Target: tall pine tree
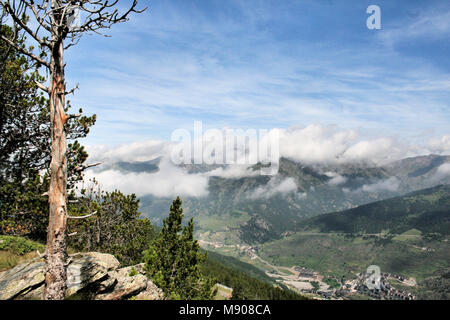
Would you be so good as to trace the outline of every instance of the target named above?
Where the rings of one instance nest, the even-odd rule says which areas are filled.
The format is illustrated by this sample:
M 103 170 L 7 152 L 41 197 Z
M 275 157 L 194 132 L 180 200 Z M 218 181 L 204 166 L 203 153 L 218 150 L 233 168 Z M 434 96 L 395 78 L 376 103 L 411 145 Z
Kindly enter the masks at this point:
M 44 81 L 43 77 L 39 75 L 39 66 L 30 58 L 4 41 L 0 39 L 0 234 L 25 235 L 38 240 L 45 240 L 47 232 L 48 220 L 48 199 L 45 195 L 49 188 L 48 180 L 51 148 L 50 133 L 49 101 L 38 89 L 35 81 Z M 77 140 L 85 137 L 89 132 L 91 126 L 95 124 L 96 116 L 87 117 L 81 116 L 69 119 L 65 129 L 69 141 L 67 153 L 68 163 L 68 188 L 70 193 L 75 183 L 81 180 L 83 163 L 87 160 L 88 154 Z M 20 27 L 16 26 L 14 28 L 3 23 L 4 18 L 0 8 L 0 34 L 14 40 L 16 45 L 26 48 L 26 38 Z M 71 104 L 67 104 L 65 111 L 69 110 Z M 24 22 L 28 19 L 25 15 Z
M 170 212 L 168 217 L 164 219 L 162 229 L 158 236 L 151 243 L 148 250 L 144 251 L 144 257 L 147 273 L 157 286 L 159 286 L 165 292 L 166 296 L 172 299 L 210 299 L 214 294 L 211 289 L 213 284 L 212 280 L 205 278 L 201 271 L 202 264 L 206 261 L 207 255 L 200 252 L 200 248 L 197 241 L 193 238 L 194 226 L 192 217 L 187 226 L 182 226 L 183 215 L 182 202 L 178 196 L 173 202 L 170 208 Z

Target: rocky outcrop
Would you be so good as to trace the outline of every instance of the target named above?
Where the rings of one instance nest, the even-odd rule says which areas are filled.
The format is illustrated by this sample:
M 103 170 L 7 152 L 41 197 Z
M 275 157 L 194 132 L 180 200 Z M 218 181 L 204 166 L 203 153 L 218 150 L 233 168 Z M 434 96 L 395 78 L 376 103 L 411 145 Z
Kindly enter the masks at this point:
M 66 297 L 76 299 L 111 300 L 127 299 L 133 297 L 140 300 L 163 300 L 163 292 L 146 277 L 143 264 L 119 269 L 119 262 L 113 255 L 93 252 L 70 255 L 67 271 L 67 286 Z M 25 263 L 21 264 L 7 271 L 0 273 L 0 300 L 19 299 L 41 299 L 44 286 L 44 272 L 45 264 L 42 259 L 35 259 Z
M 37 290 L 44 284 L 44 261 L 37 261 L 32 263 L 27 263 L 21 264 L 10 270 L 0 273 L 0 300 L 13 299 L 19 296 L 28 294 L 32 291 Z
M 148 280 L 146 276 L 136 270 L 138 269 L 142 272 L 144 268 L 138 268 L 134 267 L 130 267 L 124 268 L 114 271 L 109 274 L 109 278 L 115 280 L 114 290 L 101 290 L 95 299 L 106 300 L 117 300 L 122 298 L 120 297 L 127 297 L 134 296 L 146 290 L 148 285 Z

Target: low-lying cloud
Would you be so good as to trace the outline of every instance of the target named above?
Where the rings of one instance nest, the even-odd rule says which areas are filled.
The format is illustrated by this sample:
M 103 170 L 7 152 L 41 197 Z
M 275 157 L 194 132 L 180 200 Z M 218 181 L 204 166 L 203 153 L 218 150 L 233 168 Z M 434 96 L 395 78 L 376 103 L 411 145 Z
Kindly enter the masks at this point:
M 450 178 L 450 163 L 444 163 L 438 167 L 435 173 L 431 178 L 431 182 L 433 183 L 437 183 L 444 179 L 449 178 Z
M 118 147 L 96 146 L 88 146 L 87 150 L 90 155 L 90 162 L 101 162 L 105 165 L 121 161 L 147 161 L 160 157 L 159 171 L 152 173 L 126 173 L 111 169 L 103 171 L 97 169 L 88 171 L 86 177 L 91 178 L 95 176 L 105 190 L 119 189 L 127 193 L 135 193 L 140 196 L 149 194 L 158 197 L 173 197 L 178 195 L 182 196 L 201 197 L 208 195 L 208 181 L 210 176 L 218 176 L 224 178 L 238 178 L 257 175 L 259 171 L 252 170 L 248 164 L 226 165 L 206 172 L 194 173 L 188 173 L 187 169 L 176 165 L 171 160 L 171 154 L 177 143 L 171 141 L 152 140 L 122 145 Z M 383 164 L 409 156 L 415 156 L 414 152 L 417 148 L 401 144 L 392 138 L 362 139 L 357 131 L 341 129 L 335 126 L 325 126 L 315 124 L 304 127 L 298 127 L 286 129 L 271 129 L 263 139 L 269 139 L 275 132 L 279 137 L 279 149 L 280 157 L 284 157 L 307 164 L 341 164 L 357 162 L 369 163 L 373 165 Z M 279 193 L 287 193 L 293 191 L 297 188 L 293 179 L 287 179 L 283 180 L 271 179 L 268 184 L 255 190 L 250 196 L 254 198 L 267 198 Z M 394 177 L 373 184 L 365 185 L 357 190 L 367 192 L 397 191 L 400 185 L 400 181 Z M 422 146 L 422 150 L 438 153 L 450 153 L 450 134 L 438 139 L 430 140 L 426 147 Z M 327 175 L 331 178 L 328 183 L 335 186 L 344 184 L 348 179 L 334 172 L 328 172 Z M 436 178 L 447 176 L 450 169 L 450 165 L 444 164 L 436 172 Z M 244 149 L 239 151 L 238 156 L 245 157 L 242 153 Z
M 397 177 L 392 177 L 385 180 L 380 181 L 372 184 L 364 185 L 361 189 L 362 191 L 370 193 L 375 193 L 387 191 L 394 192 L 398 191 L 398 190 L 400 186 L 400 181 Z
M 254 176 L 259 174 L 259 170 L 254 170 L 247 165 L 241 165 L 235 164 L 237 165 L 231 165 L 224 168 L 222 167 L 207 172 L 207 176 L 214 176 L 224 178 L 240 178 L 246 176 Z
M 329 177 L 331 178 L 328 182 L 329 185 L 335 186 L 343 184 L 348 180 L 346 177 L 342 176 L 337 173 L 331 172 L 326 172 L 325 174 Z
M 87 179 L 94 177 L 98 180 L 102 188 L 106 190 L 111 190 L 118 189 L 125 193 L 134 193 L 138 196 L 151 195 L 158 197 L 174 197 L 178 196 L 197 197 L 207 196 L 208 192 L 208 177 L 204 174 L 189 174 L 186 169 L 174 166 L 167 160 L 161 160 L 159 167 L 159 171 L 154 173 L 134 173 L 132 172 L 126 173 L 115 170 L 108 170 L 99 172 L 89 171 L 85 174 Z
M 266 199 L 278 194 L 286 194 L 291 192 L 295 192 L 297 190 L 297 186 L 293 178 L 288 178 L 281 180 L 277 178 L 272 178 L 266 185 L 260 186 L 251 192 L 248 197 L 251 199 L 255 199 L 264 198 Z

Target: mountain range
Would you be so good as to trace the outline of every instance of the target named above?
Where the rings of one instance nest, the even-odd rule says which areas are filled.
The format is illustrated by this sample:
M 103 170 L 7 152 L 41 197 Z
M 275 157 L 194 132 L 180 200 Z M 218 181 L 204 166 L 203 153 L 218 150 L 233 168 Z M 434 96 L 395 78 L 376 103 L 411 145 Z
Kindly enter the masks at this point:
M 184 212 L 187 217 L 194 217 L 197 227 L 197 235 L 208 240 L 244 243 L 259 243 L 275 239 L 298 230 L 305 219 L 323 214 L 351 209 L 370 203 L 404 195 L 412 192 L 442 184 L 450 184 L 450 156 L 430 155 L 403 159 L 381 166 L 377 166 L 366 163 L 322 164 L 305 164 L 281 157 L 278 174 L 274 176 L 263 176 L 258 174 L 259 165 L 249 166 L 243 175 L 230 177 L 213 174 L 217 168 L 226 168 L 222 165 L 183 165 L 182 169 L 190 175 L 208 174 L 208 194 L 202 197 L 182 196 Z M 162 220 L 167 214 L 172 198 L 148 194 L 141 196 L 141 212 L 156 224 L 161 224 Z M 100 170 L 116 170 L 125 174 L 146 172 L 150 174 L 158 172 L 161 158 L 140 162 L 119 162 L 106 166 Z

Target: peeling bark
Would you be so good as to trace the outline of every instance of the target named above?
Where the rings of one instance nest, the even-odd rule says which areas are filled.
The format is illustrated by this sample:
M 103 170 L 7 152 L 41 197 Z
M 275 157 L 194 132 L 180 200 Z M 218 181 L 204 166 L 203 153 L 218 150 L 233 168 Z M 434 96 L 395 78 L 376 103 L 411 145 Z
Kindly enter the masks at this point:
M 66 288 L 67 273 L 66 272 L 66 263 L 67 259 L 66 246 L 67 207 L 66 203 L 67 197 L 67 159 L 66 155 L 67 151 L 66 139 L 64 127 L 67 117 L 64 111 L 65 101 L 65 82 L 63 52 L 63 43 L 61 39 L 55 38 L 56 45 L 53 50 L 50 67 L 51 87 L 50 105 L 51 137 L 52 144 L 50 169 L 51 173 L 49 192 L 49 223 L 47 237 L 47 248 L 45 282 L 44 300 L 60 300 L 64 299 Z

